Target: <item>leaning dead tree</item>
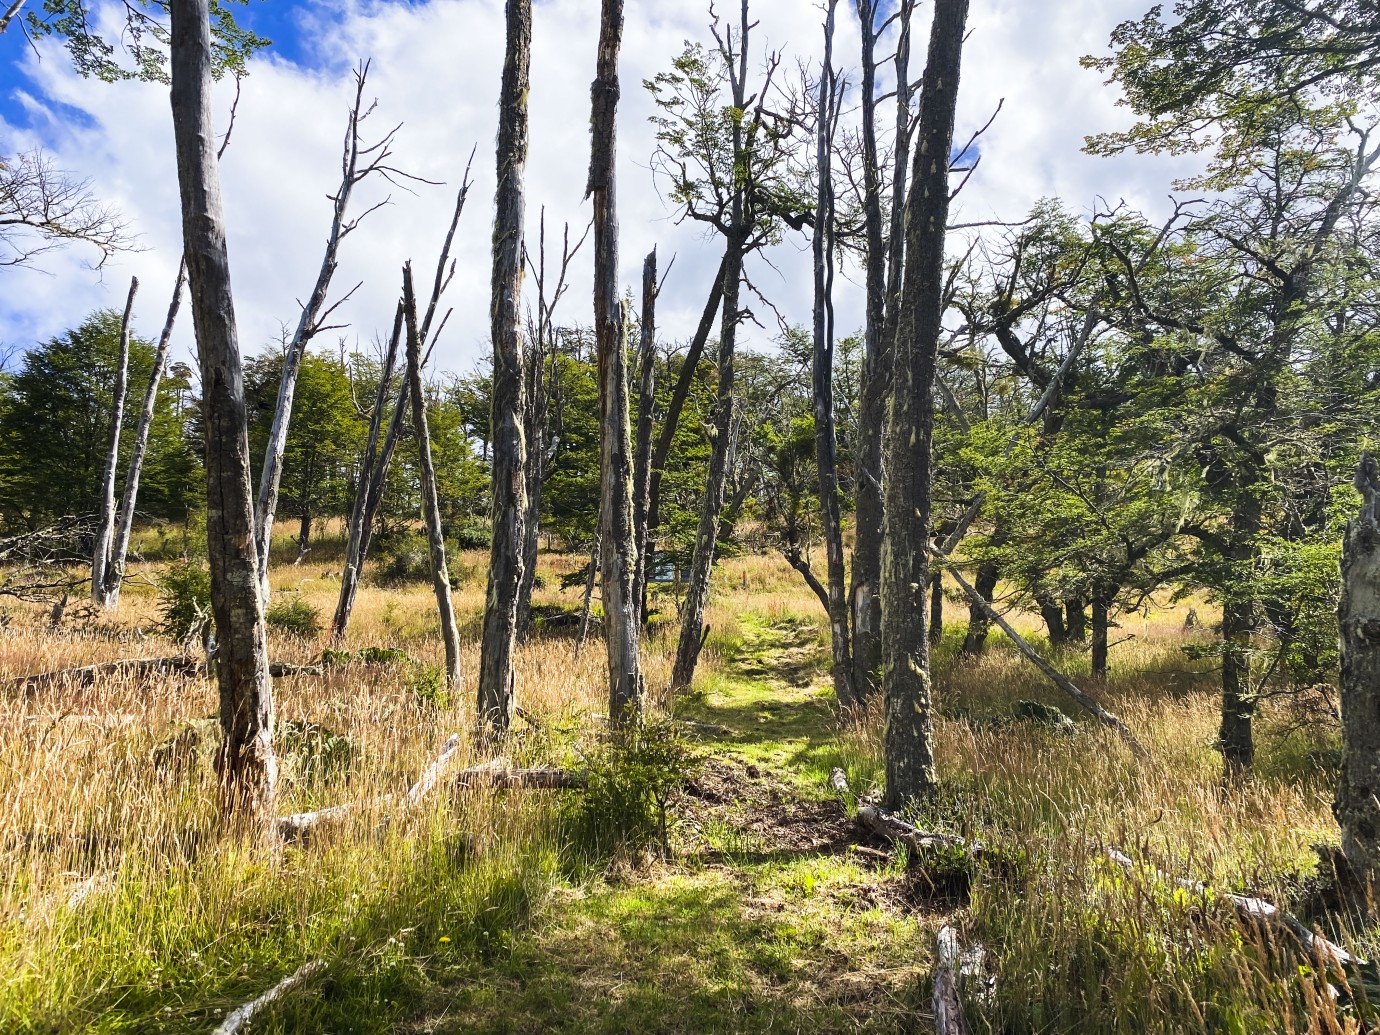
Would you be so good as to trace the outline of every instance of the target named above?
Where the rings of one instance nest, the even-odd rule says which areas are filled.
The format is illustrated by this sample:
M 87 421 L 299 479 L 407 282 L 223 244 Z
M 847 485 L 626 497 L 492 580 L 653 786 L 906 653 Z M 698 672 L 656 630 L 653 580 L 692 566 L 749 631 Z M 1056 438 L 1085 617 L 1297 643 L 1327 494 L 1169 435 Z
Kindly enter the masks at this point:
M 906 214 L 905 266 L 897 329 L 889 434 L 890 442 L 882 565 L 882 632 L 885 717 L 884 751 L 887 807 L 893 810 L 932 792 L 936 784 L 932 735 L 932 704 L 927 627 L 930 566 L 927 548 L 930 531 L 935 370 L 943 312 L 944 254 L 950 196 L 948 159 L 952 145 L 968 0 L 935 0 L 928 58 L 922 80 L 913 169 Z
M 125 406 L 128 386 L 128 373 L 130 346 L 130 321 L 139 283 L 136 276 L 131 282 L 120 328 L 111 421 L 106 459 L 99 488 L 99 507 L 96 536 L 92 556 L 91 595 L 96 604 L 104 603 L 107 566 L 111 559 L 111 548 L 115 533 L 116 505 L 115 487 Z
M 640 721 L 644 710 L 645 689 L 639 658 L 639 607 L 636 598 L 637 547 L 633 515 L 633 473 L 627 365 L 627 319 L 618 292 L 618 224 L 616 198 L 616 119 L 619 88 L 618 61 L 623 29 L 623 0 L 602 0 L 596 77 L 592 85 L 591 156 L 586 194 L 594 201 L 594 311 L 600 394 L 600 510 L 602 595 L 609 678 L 609 717 L 614 724 Z
M 208 549 L 223 741 L 217 760 L 224 812 L 251 825 L 267 825 L 274 815 L 278 768 L 273 746 L 274 705 L 267 653 L 263 601 L 258 587 L 247 421 L 212 118 L 212 62 L 208 0 L 171 0 L 171 95 L 186 262 L 188 267 L 191 305 L 201 370 L 206 448 Z
M 1373 876 L 1380 871 L 1380 717 L 1380 589 L 1380 470 L 1373 456 L 1364 454 L 1355 481 L 1363 499 L 1360 511 L 1347 529 L 1342 558 L 1342 595 L 1339 608 L 1341 644 L 1341 702 L 1344 754 L 1342 772 L 1336 796 L 1335 812 L 1342 829 L 1342 850 L 1347 860 L 1359 874 Z
M 376 144 L 362 144 L 360 133 L 374 106 L 363 107 L 363 95 L 370 66 L 367 62 L 355 71 L 355 97 L 347 117 L 341 160 L 341 181 L 332 199 L 333 212 L 321 266 L 311 292 L 303 306 L 295 329 L 284 350 L 279 389 L 258 486 L 255 512 L 259 578 L 265 600 L 269 595 L 268 578 L 269 550 L 297 381 L 303 356 L 313 338 L 332 327 L 327 323 L 332 313 L 352 295 L 358 285 L 327 307 L 328 292 L 338 265 L 340 244 L 368 215 L 387 204 L 387 198 L 350 219 L 349 206 L 355 187 L 371 177 L 378 177 L 396 185 L 399 178 L 417 180 L 389 164 L 393 140 L 400 127 L 394 126 Z
M 414 435 L 417 441 L 421 482 L 421 505 L 427 533 L 433 581 L 446 657 L 446 685 L 452 688 L 460 682 L 459 659 L 459 636 L 453 607 L 434 467 L 432 459 L 425 395 L 421 378 L 421 341 L 418 326 L 417 308 L 410 262 L 403 266 L 403 302 L 406 324 L 408 382 L 410 386 Z
M 492 537 L 477 693 L 477 715 L 481 729 L 489 736 L 503 737 L 510 727 L 515 703 L 514 651 L 516 646 L 517 602 L 522 575 L 526 499 L 525 446 L 522 433 L 523 349 L 520 308 L 523 271 L 521 256 L 525 205 L 524 177 L 528 148 L 528 95 L 530 80 L 531 0 L 508 0 L 506 10 L 506 45 L 500 97 L 496 154 L 497 184 L 492 245 L 491 318 L 494 355 L 491 424 L 492 447 Z
M 645 621 L 650 560 L 649 520 L 651 496 L 652 439 L 654 427 L 656 336 L 656 302 L 658 293 L 656 248 L 644 259 L 638 359 L 638 412 L 634 448 L 633 494 L 634 506 L 633 515 L 636 556 L 632 597 L 639 621 Z
M 391 335 L 380 371 L 375 403 L 370 416 L 370 427 L 352 502 L 348 527 L 346 555 L 336 610 L 332 622 L 332 637 L 340 641 L 346 634 L 371 541 L 373 525 L 381 503 L 391 459 L 402 434 L 410 393 L 408 377 L 401 377 L 386 434 L 381 445 L 379 441 L 388 401 L 393 390 L 393 377 L 404 326 L 404 312 L 401 302 L 396 311 Z M 432 328 L 441 298 L 454 276 L 455 265 L 450 253 L 471 183 L 470 176 L 471 165 L 467 163 L 447 233 L 441 248 L 429 301 L 418 331 L 422 346 L 422 367 L 451 314 L 447 311 L 433 333 Z

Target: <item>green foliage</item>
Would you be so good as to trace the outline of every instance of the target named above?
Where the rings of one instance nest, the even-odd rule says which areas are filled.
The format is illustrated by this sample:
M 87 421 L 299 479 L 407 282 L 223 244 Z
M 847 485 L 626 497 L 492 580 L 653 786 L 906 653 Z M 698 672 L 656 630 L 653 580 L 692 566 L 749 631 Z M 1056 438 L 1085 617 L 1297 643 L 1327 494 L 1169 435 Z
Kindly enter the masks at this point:
M 201 637 L 211 619 L 210 570 L 203 564 L 195 562 L 176 562 L 165 569 L 158 581 L 159 632 L 182 645 Z
M 406 683 L 406 689 L 417 702 L 434 709 L 444 709 L 450 706 L 450 694 L 445 682 L 444 671 L 438 666 L 414 661 Z
M 288 600 L 281 600 L 272 604 L 267 610 L 265 617 L 268 626 L 299 636 L 309 638 L 317 635 L 321 628 L 321 611 L 299 596 Z
M 618 849 L 638 849 L 655 846 L 665 853 L 669 852 L 668 810 L 683 786 L 698 764 L 698 758 L 670 720 L 658 720 L 641 727 L 633 726 L 609 732 L 595 749 L 584 754 L 589 781 L 584 791 L 567 802 L 566 816 L 571 842 L 583 862 L 603 858 Z
M 409 663 L 412 659 L 404 649 L 396 647 L 369 646 L 354 652 L 326 647 L 322 654 L 322 664 L 327 667 L 341 667 L 351 664 L 359 664 L 369 666 L 389 666 Z

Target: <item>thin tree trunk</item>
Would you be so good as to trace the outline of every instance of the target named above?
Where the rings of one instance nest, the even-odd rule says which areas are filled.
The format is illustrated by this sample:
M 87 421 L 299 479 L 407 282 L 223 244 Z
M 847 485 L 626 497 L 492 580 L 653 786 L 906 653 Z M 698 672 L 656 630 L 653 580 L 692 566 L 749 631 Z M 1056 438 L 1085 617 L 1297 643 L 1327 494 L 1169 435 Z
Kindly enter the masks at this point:
M 99 507 L 92 558 L 91 592 L 93 601 L 99 604 L 106 603 L 105 585 L 115 531 L 116 509 L 115 486 L 128 385 L 128 364 L 130 348 L 130 319 L 139 281 L 132 277 L 120 328 L 111 420 L 106 460 L 99 489 Z
M 588 637 L 592 608 L 592 600 L 595 583 L 599 568 L 599 560 L 601 553 L 601 532 L 596 531 L 591 553 L 584 590 L 583 589 L 579 629 L 575 650 L 575 657 L 578 658 Z M 602 528 L 602 520 L 597 524 Z
M 1110 605 L 1106 592 L 1099 588 L 1094 591 L 1091 610 L 1092 614 L 1091 669 L 1091 675 L 1094 680 L 1105 681 L 1108 673 L 1109 630 L 1110 622 Z
M 434 467 L 432 458 L 425 398 L 421 380 L 421 343 L 418 331 L 416 303 L 410 262 L 403 266 L 403 300 L 407 329 L 407 364 L 414 432 L 418 444 L 423 518 L 427 529 L 433 581 L 446 657 L 446 685 L 453 688 L 459 684 L 459 636 L 453 607 Z
M 851 712 L 861 703 L 854 687 L 850 645 L 849 606 L 837 466 L 837 443 L 834 418 L 833 378 L 834 322 L 832 295 L 834 271 L 834 202 L 831 165 L 836 109 L 836 84 L 832 64 L 832 54 L 836 0 L 827 0 L 824 28 L 824 58 L 819 87 L 816 159 L 818 181 L 813 242 L 814 305 L 813 312 L 812 395 L 821 528 L 826 552 L 833 686 L 840 709 Z
M 1064 610 L 1055 598 L 1044 596 L 1036 596 L 1036 602 L 1046 626 L 1048 639 L 1051 647 L 1056 648 L 1063 646 L 1067 638 L 1064 617 Z
M 936 570 L 931 577 L 930 602 L 930 611 L 928 635 L 929 641 L 932 647 L 937 645 L 942 641 L 944 608 L 943 575 L 942 570 Z
M 968 625 L 961 651 L 963 656 L 973 658 L 981 656 L 984 652 L 990 628 L 987 608 L 975 601 L 970 603 Z M 999 568 L 994 561 L 985 561 L 979 567 L 974 580 L 975 589 L 983 602 L 990 605 L 999 579 Z
M 152 423 L 156 410 L 158 392 L 170 352 L 172 334 L 186 281 L 186 263 L 184 258 L 179 265 L 174 291 L 156 351 L 127 472 L 112 551 L 104 581 L 104 606 L 111 609 L 117 605 L 124 576 L 126 561 L 136 510 L 138 492 Z
M 640 622 L 645 622 L 651 547 L 649 531 L 653 431 L 655 399 L 655 356 L 657 281 L 657 255 L 655 247 L 644 259 L 638 371 L 639 394 L 634 459 L 634 521 L 637 559 L 632 596 Z
M 526 508 L 525 449 L 522 433 L 523 349 L 520 312 L 523 271 L 521 256 L 525 202 L 523 180 L 528 148 L 528 103 L 532 0 L 508 0 L 506 7 L 507 30 L 496 153 L 497 178 L 496 215 L 494 224 L 491 317 L 494 354 L 491 429 L 493 444 L 492 483 L 492 539 L 477 695 L 477 717 L 486 736 L 506 736 L 515 707 L 514 653 L 516 644 L 517 600 L 523 569 L 523 529 Z
M 932 735 L 932 708 L 926 600 L 930 571 L 927 547 L 930 531 L 935 364 L 943 312 L 944 252 L 950 195 L 948 174 L 968 0 L 935 0 L 928 58 L 922 81 L 915 158 L 906 216 L 906 263 L 895 344 L 885 531 L 882 555 L 882 633 L 885 712 L 884 753 L 887 807 L 893 812 L 934 791 L 936 780 Z
M 519 642 L 525 642 L 530 632 L 532 595 L 535 588 L 539 550 L 540 515 L 545 472 L 545 405 L 546 401 L 545 366 L 547 354 L 546 329 L 543 321 L 539 320 L 534 339 L 529 342 L 528 376 L 524 388 L 524 435 L 527 448 L 526 487 L 526 512 L 523 530 L 523 569 L 518 596 L 517 634 Z
M 311 511 L 303 511 L 299 517 L 299 531 L 296 538 L 298 547 L 297 554 L 294 560 L 294 566 L 300 566 L 304 561 L 310 549 L 310 543 L 313 520 Z
M 1342 594 L 1339 609 L 1341 644 L 1341 702 L 1343 745 L 1343 763 L 1334 810 L 1342 830 L 1342 852 L 1350 864 L 1365 878 L 1372 878 L 1380 869 L 1380 746 L 1380 472 L 1370 454 L 1363 455 L 1355 483 L 1363 498 L 1360 512 L 1347 529 L 1342 558 Z
M 211 47 L 208 0 L 171 0 L 171 95 L 184 237 L 193 319 L 201 367 L 206 445 L 208 545 L 223 745 L 217 758 L 224 812 L 267 832 L 274 818 L 278 767 L 273 748 L 274 711 L 262 598 L 259 591 L 246 412 L 212 121 Z
M 883 517 L 883 444 L 894 340 L 894 324 L 903 233 L 901 219 L 905 189 L 910 123 L 909 55 L 912 0 L 902 0 L 896 54 L 897 106 L 890 242 L 884 234 L 880 161 L 876 130 L 876 60 L 878 0 L 864 0 L 856 6 L 862 23 L 862 70 L 861 91 L 864 192 L 863 211 L 866 236 L 865 282 L 866 298 L 863 364 L 860 388 L 855 529 L 851 581 L 853 687 L 860 697 L 869 697 L 877 687 L 881 669 L 881 606 L 880 589 Z
M 13 0 L 13 2 L 7 5 L 4 11 L 0 16 L 0 34 L 3 34 L 7 29 L 10 23 L 19 12 L 26 0 Z
M 1086 601 L 1080 598 L 1071 598 L 1065 601 L 1066 627 L 1067 637 L 1070 642 L 1082 644 L 1087 642 L 1087 612 Z
M 623 28 L 623 0 L 602 0 L 596 79 L 592 85 L 591 154 L 587 194 L 594 202 L 594 314 L 599 373 L 601 433 L 600 440 L 601 491 L 602 593 L 609 678 L 609 717 L 613 725 L 641 722 L 646 694 L 639 659 L 639 609 L 636 596 L 637 545 L 633 511 L 633 470 L 627 372 L 627 321 L 618 297 L 618 225 L 616 195 L 616 117 L 619 92 L 618 60 Z
M 1237 778 L 1252 770 L 1254 758 L 1253 725 L 1254 705 L 1249 676 L 1249 656 L 1254 610 L 1250 602 L 1229 602 L 1223 608 L 1222 634 L 1223 640 L 1222 663 L 1222 712 L 1219 733 L 1219 747 L 1223 756 L 1225 776 L 1230 780 Z

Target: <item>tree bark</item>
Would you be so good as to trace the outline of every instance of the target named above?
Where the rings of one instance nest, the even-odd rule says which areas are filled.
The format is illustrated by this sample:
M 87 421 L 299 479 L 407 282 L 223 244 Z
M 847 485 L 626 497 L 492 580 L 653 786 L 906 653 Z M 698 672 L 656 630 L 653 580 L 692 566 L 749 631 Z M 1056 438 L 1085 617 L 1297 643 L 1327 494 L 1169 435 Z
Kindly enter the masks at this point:
M 1066 627 L 1067 637 L 1070 642 L 1081 644 L 1087 642 L 1087 618 L 1086 601 L 1080 598 L 1071 598 L 1064 602 L 1066 617 Z
M 644 259 L 638 369 L 639 394 L 634 456 L 634 521 L 637 558 L 632 596 L 640 622 L 646 622 L 648 576 L 651 546 L 649 530 L 655 397 L 656 305 L 658 291 L 656 248 Z
M 928 549 L 930 531 L 935 364 L 943 312 L 943 262 L 950 194 L 948 172 L 968 4 L 967 0 L 935 0 L 928 58 L 922 80 L 912 183 L 907 201 L 905 268 L 896 337 L 882 567 L 882 636 L 885 713 L 884 756 L 887 807 L 894 811 L 933 792 L 936 782 L 932 734 L 932 708 L 926 600 L 930 571 Z
M 304 561 L 310 549 L 310 543 L 313 520 L 313 516 L 309 510 L 304 510 L 299 516 L 299 530 L 296 538 L 298 549 L 294 562 L 294 566 L 300 566 Z
M 1110 616 L 1110 601 L 1105 591 L 1099 588 L 1094 590 L 1092 605 L 1091 675 L 1094 680 L 1105 681 L 1108 673 L 1108 660 Z
M 116 511 L 115 486 L 128 383 L 128 365 L 130 346 L 130 320 L 139 282 L 137 278 L 132 278 L 120 328 L 111 421 L 106 460 L 99 489 L 99 509 L 92 558 L 91 594 L 94 602 L 106 605 L 105 587 L 115 529 Z
M 433 582 L 446 658 L 446 686 L 455 688 L 460 682 L 459 659 L 460 651 L 459 636 L 453 607 L 434 467 L 431 452 L 426 405 L 421 379 L 421 343 L 418 331 L 416 305 L 410 262 L 403 266 L 403 300 L 407 330 L 407 367 L 412 409 L 414 433 L 417 440 L 421 481 L 421 504 L 427 532 Z
M 976 658 L 983 654 L 990 629 L 990 622 L 987 608 L 974 600 L 969 606 L 969 620 L 961 652 L 965 657 Z M 974 587 L 983 602 L 990 607 L 999 578 L 999 568 L 995 562 L 988 560 L 980 565 L 974 580 Z
M 1048 639 L 1052 648 L 1057 648 L 1063 646 L 1067 638 L 1064 619 L 1064 610 L 1054 598 L 1043 596 L 1037 596 L 1036 602 L 1046 626 Z
M 156 410 L 158 392 L 167 364 L 172 335 L 186 281 L 186 263 L 184 258 L 179 265 L 174 291 L 156 351 L 127 472 L 111 555 L 104 581 L 104 607 L 113 608 L 118 604 L 136 509 L 138 492 L 152 423 Z
M 493 254 L 491 316 L 494 354 L 491 429 L 493 444 L 492 481 L 492 538 L 477 694 L 477 717 L 486 736 L 503 737 L 510 727 L 515 703 L 514 653 L 516 644 L 517 598 L 522 577 L 526 499 L 524 438 L 522 433 L 523 349 L 520 312 L 523 272 L 521 257 L 525 204 L 523 180 L 528 149 L 528 101 L 531 31 L 531 0 L 508 0 L 506 7 L 506 47 L 500 98 L 496 158 L 497 175 L 496 208 L 492 244 Z
M 931 647 L 938 645 L 942 641 L 944 607 L 943 576 L 942 571 L 936 570 L 931 576 L 930 599 L 930 610 L 928 636 Z
M 1361 510 L 1347 529 L 1342 558 L 1342 594 L 1339 609 L 1341 645 L 1341 705 L 1343 740 L 1343 763 L 1334 810 L 1342 829 L 1342 853 L 1359 875 L 1371 880 L 1380 870 L 1380 736 L 1380 472 L 1373 457 L 1364 454 L 1355 481 L 1363 500 Z
M 824 55 L 819 87 L 816 159 L 818 180 L 813 244 L 813 315 L 812 398 L 822 537 L 825 545 L 828 587 L 827 606 L 830 621 L 833 686 L 840 709 L 852 713 L 861 702 L 853 683 L 846 563 L 844 553 L 833 392 L 834 317 L 832 295 L 834 271 L 834 196 L 831 177 L 837 86 L 832 64 L 836 0 L 827 1 L 824 28 Z
M 633 508 L 633 469 L 627 371 L 627 320 L 618 296 L 618 227 L 616 193 L 616 116 L 620 90 L 618 63 L 623 27 L 623 0 L 602 0 L 596 77 L 591 88 L 591 157 L 586 195 L 594 201 L 594 311 L 600 387 L 601 544 L 602 595 L 609 680 L 609 714 L 611 725 L 641 722 L 645 704 L 645 688 L 639 660 L 639 609 L 636 595 L 637 547 Z
M 208 547 L 223 744 L 217 760 L 225 815 L 266 831 L 274 816 L 278 769 L 273 747 L 274 710 L 262 597 L 259 591 L 246 411 L 212 120 L 211 49 L 208 0 L 171 0 L 171 94 L 184 239 L 193 319 L 201 369 L 206 450 Z

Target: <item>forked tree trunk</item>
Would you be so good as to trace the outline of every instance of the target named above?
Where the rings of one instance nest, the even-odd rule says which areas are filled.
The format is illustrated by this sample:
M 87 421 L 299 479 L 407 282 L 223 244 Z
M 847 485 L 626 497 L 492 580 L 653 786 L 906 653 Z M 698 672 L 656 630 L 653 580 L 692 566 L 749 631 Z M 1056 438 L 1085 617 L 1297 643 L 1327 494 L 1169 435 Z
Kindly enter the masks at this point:
M 927 630 L 928 546 L 930 531 L 935 364 L 943 314 L 944 250 L 950 196 L 948 176 L 968 0 L 935 0 L 928 58 L 922 80 L 912 183 L 907 200 L 905 270 L 895 347 L 885 534 L 882 555 L 882 634 L 885 713 L 884 752 L 887 807 L 894 811 L 934 791 L 936 780 L 932 736 L 932 701 Z
M 508 732 L 515 707 L 514 653 L 516 642 L 517 602 L 523 567 L 524 524 L 526 504 L 525 447 L 522 432 L 523 350 L 520 309 L 523 273 L 521 250 L 524 219 L 524 174 L 528 148 L 528 100 L 531 32 L 531 0 L 508 0 L 506 7 L 506 46 L 500 100 L 496 156 L 497 176 L 496 209 L 492 246 L 493 255 L 491 314 L 494 355 L 491 426 L 493 449 L 492 474 L 492 539 L 482 637 L 476 713 L 482 730 L 489 737 L 502 737 Z
M 637 559 L 632 597 L 638 612 L 638 622 L 646 622 L 647 596 L 651 547 L 649 526 L 652 467 L 652 445 L 655 399 L 655 354 L 657 282 L 657 255 L 654 247 L 644 260 L 638 370 L 639 395 L 634 458 L 634 522 Z
M 831 176 L 837 89 L 832 64 L 836 0 L 828 0 L 824 26 L 824 57 L 819 87 L 816 161 L 818 181 L 813 246 L 813 317 L 812 394 L 815 444 L 822 533 L 826 554 L 833 686 L 841 711 L 853 712 L 861 702 L 854 688 L 850 643 L 849 608 L 838 473 L 833 388 L 834 317 L 832 295 L 834 268 L 834 198 Z
M 616 196 L 616 115 L 620 89 L 618 63 L 623 27 L 623 0 L 602 0 L 596 77 L 592 85 L 591 152 L 587 196 L 592 197 L 594 212 L 594 311 L 600 387 L 601 547 L 602 596 L 609 679 L 609 717 L 615 725 L 642 721 L 645 692 L 639 657 L 639 609 L 635 598 L 637 550 L 633 513 L 633 472 L 627 367 L 627 321 L 618 297 L 618 226 Z
M 172 335 L 186 281 L 186 263 L 184 258 L 179 265 L 174 291 L 156 351 L 126 476 L 113 545 L 104 580 L 104 606 L 111 609 L 118 604 L 136 511 L 138 492 L 161 380 L 166 369 Z
M 1355 483 L 1363 498 L 1360 512 L 1347 529 L 1342 558 L 1342 593 L 1339 609 L 1341 645 L 1341 702 L 1343 745 L 1343 764 L 1334 809 L 1342 830 L 1342 851 L 1351 866 L 1366 879 L 1373 879 L 1380 870 L 1380 762 L 1380 472 L 1373 457 L 1363 454 Z
M 201 370 L 206 445 L 208 550 L 223 742 L 217 761 L 225 814 L 268 832 L 274 818 L 278 768 L 273 746 L 274 709 L 262 599 L 259 590 L 246 412 L 212 121 L 211 47 L 208 0 L 171 0 L 171 94 L 184 239 L 193 316 Z
M 433 581 L 446 657 L 446 687 L 456 687 L 460 679 L 459 663 L 460 645 L 452 599 L 434 468 L 431 451 L 425 398 L 421 380 L 421 346 L 410 262 L 403 266 L 403 300 L 407 329 L 407 367 L 412 409 L 414 434 L 417 439 L 421 482 L 421 504 L 427 533 Z
M 911 117 L 909 79 L 910 21 L 914 0 L 901 0 L 895 62 L 897 82 L 903 87 L 896 92 L 896 132 L 893 138 L 892 209 L 888 239 L 883 227 L 882 172 L 876 129 L 876 44 L 879 36 L 878 15 L 889 16 L 880 0 L 864 0 L 856 6 L 862 22 L 862 83 L 863 211 L 866 240 L 865 278 L 866 298 L 863 364 L 860 384 L 855 531 L 850 590 L 852 617 L 853 686 L 860 697 L 869 697 L 878 686 L 881 669 L 881 606 L 880 589 L 883 523 L 883 448 L 897 312 L 903 233 L 902 221 Z
M 99 509 L 92 558 L 91 592 L 93 600 L 100 605 L 106 602 L 105 586 L 115 531 L 116 507 L 115 486 L 128 382 L 128 365 L 130 346 L 129 324 L 138 287 L 138 278 L 132 278 L 119 332 L 117 367 L 115 373 L 112 413 L 106 460 L 99 489 Z

